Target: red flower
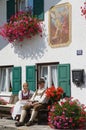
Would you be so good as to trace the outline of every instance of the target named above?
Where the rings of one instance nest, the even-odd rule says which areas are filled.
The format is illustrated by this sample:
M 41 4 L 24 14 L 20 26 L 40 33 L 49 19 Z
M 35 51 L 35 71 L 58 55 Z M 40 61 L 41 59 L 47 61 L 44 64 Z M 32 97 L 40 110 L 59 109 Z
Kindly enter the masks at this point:
M 64 93 L 63 89 L 60 87 L 56 88 L 53 86 L 52 86 L 46 90 L 46 94 L 49 99 L 50 97 L 50 99 L 53 103 L 59 100 L 61 99 L 59 98 L 61 98 L 63 93 Z
M 48 106 L 48 110 L 50 110 L 51 106 Z
M 82 130 L 85 129 L 86 117 L 86 110 L 85 105 L 80 103 L 78 100 L 74 100 L 73 98 L 64 98 L 63 101 L 60 101 L 56 103 L 52 104 L 49 110 L 48 119 L 48 123 L 50 126 L 51 127 L 53 126 L 54 129 L 65 129 L 63 130 L 68 129 L 75 129 L 79 130 L 78 129 Z
M 11 17 L 9 23 L 4 24 L 1 28 L 0 26 L 0 35 L 2 36 L 10 42 L 14 42 L 15 40 L 19 41 L 23 41 L 25 37 L 26 38 L 31 39 L 32 37 L 33 36 L 37 34 L 40 34 L 41 37 L 42 33 L 42 28 L 41 24 L 42 24 L 38 19 L 32 16 L 31 12 L 19 12 L 17 13 L 13 16 Z
M 81 5 L 80 9 L 81 7 L 81 15 L 83 16 L 84 15 L 86 19 L 86 2 L 84 2 L 84 6 L 82 7 Z

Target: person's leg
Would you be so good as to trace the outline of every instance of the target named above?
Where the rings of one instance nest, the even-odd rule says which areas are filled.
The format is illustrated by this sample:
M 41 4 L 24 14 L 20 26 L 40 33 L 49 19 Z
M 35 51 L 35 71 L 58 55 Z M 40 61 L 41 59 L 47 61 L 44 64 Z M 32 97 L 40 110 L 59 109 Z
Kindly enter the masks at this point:
M 29 120 L 26 125 L 27 126 L 29 126 L 33 124 L 33 122 L 35 119 L 38 113 L 38 111 L 44 106 L 42 104 L 38 104 L 34 106 L 32 111 L 31 116 Z
M 34 109 L 33 108 L 30 119 L 28 120 L 30 121 L 34 121 L 35 117 L 36 118 L 38 111 L 37 111 Z
M 16 115 L 15 120 L 18 121 L 20 120 L 20 115 Z
M 24 125 L 24 121 L 27 113 L 27 110 L 31 108 L 31 106 L 27 104 L 25 105 L 24 105 L 22 109 L 20 118 L 19 122 L 16 122 L 16 126 L 20 126 Z
M 21 116 L 19 122 L 24 122 L 25 116 L 26 118 L 27 111 L 23 109 L 22 108 Z

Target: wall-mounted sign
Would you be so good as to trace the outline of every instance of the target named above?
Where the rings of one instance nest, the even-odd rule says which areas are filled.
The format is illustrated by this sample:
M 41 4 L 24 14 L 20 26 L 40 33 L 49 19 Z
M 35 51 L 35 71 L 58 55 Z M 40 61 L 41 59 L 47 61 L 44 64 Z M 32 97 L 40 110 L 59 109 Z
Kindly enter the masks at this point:
M 77 55 L 83 55 L 83 50 L 77 50 L 76 54 L 77 52 Z

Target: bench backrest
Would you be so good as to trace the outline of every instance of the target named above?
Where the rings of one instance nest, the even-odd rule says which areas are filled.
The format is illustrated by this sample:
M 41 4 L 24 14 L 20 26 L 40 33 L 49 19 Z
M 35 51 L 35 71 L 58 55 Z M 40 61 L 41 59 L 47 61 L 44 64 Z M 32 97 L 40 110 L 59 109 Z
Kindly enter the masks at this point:
M 18 95 L 11 95 L 9 102 L 9 104 L 15 104 L 19 99 L 18 100 Z

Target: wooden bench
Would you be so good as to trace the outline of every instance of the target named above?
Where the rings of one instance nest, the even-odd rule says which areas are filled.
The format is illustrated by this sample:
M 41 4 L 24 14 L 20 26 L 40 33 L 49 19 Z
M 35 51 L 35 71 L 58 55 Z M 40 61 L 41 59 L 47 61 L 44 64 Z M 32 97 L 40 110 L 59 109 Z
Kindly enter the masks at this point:
M 37 118 L 38 118 L 38 125 L 47 125 L 48 123 L 48 114 L 49 110 L 46 108 L 42 109 L 39 110 Z
M 47 125 L 48 123 L 48 114 L 49 110 L 46 108 L 41 108 L 38 113 L 37 116 L 34 121 L 36 123 L 39 125 Z M 33 109 L 31 109 L 30 113 L 28 110 L 27 113 L 25 120 L 25 123 L 27 123 L 31 116 L 31 113 Z
M 38 118 L 38 125 L 47 125 L 48 123 L 48 112 L 49 114 L 48 106 L 52 106 L 50 105 L 52 104 L 50 100 L 49 100 L 47 105 L 45 106 L 46 107 L 39 110 L 37 118 Z
M 5 105 L 0 105 L 0 118 L 7 117 L 11 117 L 11 110 L 14 106 L 15 104 L 18 100 L 18 96 L 16 95 L 11 95 L 10 98 L 9 103 L 8 103 Z
M 15 104 L 18 100 L 18 96 L 16 95 L 12 95 L 10 98 L 10 100 L 8 104 L 4 105 L 0 105 L 0 118 L 7 117 L 7 118 L 11 118 L 11 110 L 14 106 Z M 38 113 L 37 118 L 36 117 L 38 125 L 42 125 L 45 124 L 46 125 L 48 121 L 48 112 L 49 112 L 47 108 L 47 107 L 40 109 Z M 27 122 L 29 118 L 28 113 L 27 116 L 26 122 Z

